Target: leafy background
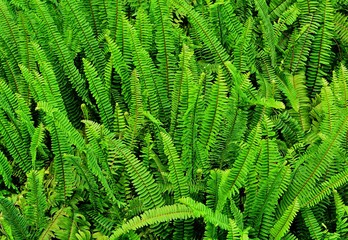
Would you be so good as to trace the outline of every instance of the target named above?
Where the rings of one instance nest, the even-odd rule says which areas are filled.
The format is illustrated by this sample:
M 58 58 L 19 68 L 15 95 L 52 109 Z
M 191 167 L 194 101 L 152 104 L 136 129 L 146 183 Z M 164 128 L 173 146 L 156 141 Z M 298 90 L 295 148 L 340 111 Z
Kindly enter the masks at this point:
M 238 0 L 232 1 L 138 0 L 0 0 L 0 239 L 308 239 L 348 239 L 348 157 L 348 114 L 348 71 L 346 67 L 348 54 L 348 0 Z

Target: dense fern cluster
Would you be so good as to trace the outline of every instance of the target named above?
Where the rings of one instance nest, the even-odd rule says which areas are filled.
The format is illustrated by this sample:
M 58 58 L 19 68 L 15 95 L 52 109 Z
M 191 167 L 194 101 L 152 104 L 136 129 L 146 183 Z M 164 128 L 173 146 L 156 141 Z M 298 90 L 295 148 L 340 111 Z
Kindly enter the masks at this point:
M 348 239 L 348 69 L 348 1 L 344 0 L 123 0 L 0 0 L 0 239 L 22 240 L 27 239 L 235 239 Z

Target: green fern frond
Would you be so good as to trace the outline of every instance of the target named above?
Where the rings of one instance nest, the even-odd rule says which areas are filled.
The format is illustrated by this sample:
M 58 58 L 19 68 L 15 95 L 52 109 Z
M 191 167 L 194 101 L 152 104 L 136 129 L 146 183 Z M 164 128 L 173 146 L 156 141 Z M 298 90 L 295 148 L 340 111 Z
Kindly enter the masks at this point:
M 304 219 L 305 223 L 308 228 L 310 234 L 312 238 L 313 239 L 318 240 L 322 239 L 323 235 L 321 227 L 314 214 L 312 210 L 308 208 L 303 208 L 302 210 L 301 208 L 301 213 Z
M 170 134 L 173 136 L 174 142 L 177 136 L 182 134 L 178 128 L 180 123 L 181 115 L 187 110 L 188 106 L 188 94 L 189 96 L 188 90 L 189 82 L 193 80 L 192 77 L 192 73 L 190 67 L 190 62 L 193 56 L 193 52 L 188 46 L 184 44 L 182 48 L 181 54 L 179 55 L 180 61 L 179 66 L 180 64 L 180 69 L 178 72 L 173 84 L 173 89 L 171 99 L 171 113 L 170 130 Z
M 301 22 L 301 26 L 299 30 L 295 30 L 290 38 L 287 50 L 285 52 L 285 56 L 284 60 L 285 66 L 289 69 L 291 73 L 296 73 L 302 71 L 308 59 L 310 50 L 311 49 L 311 45 L 314 39 L 314 35 L 317 31 L 319 27 L 319 23 L 321 19 L 319 14 L 316 13 L 311 15 L 304 17 Z
M 44 176 L 44 170 L 37 171 L 33 170 L 27 174 L 28 178 L 26 187 L 28 191 L 25 198 L 26 200 L 25 215 L 27 220 L 30 225 L 35 227 L 35 229 L 39 232 L 45 227 L 47 220 L 45 213 L 47 209 L 47 202 L 45 194 L 43 182 Z
M 224 63 L 229 60 L 230 56 L 223 47 L 211 29 L 210 29 L 208 24 L 202 16 L 198 13 L 184 0 L 174 0 L 173 5 L 177 8 L 179 12 L 188 16 L 194 27 L 198 33 L 201 39 L 211 52 L 212 55 L 216 62 L 222 66 L 225 74 L 227 75 L 226 80 L 228 86 L 232 86 L 232 78 L 229 72 Z
M 13 158 L 15 163 L 16 164 L 25 172 L 30 172 L 28 171 L 32 168 L 31 164 L 31 161 L 29 160 L 27 151 L 25 147 L 25 145 L 18 132 L 16 130 L 14 125 L 7 121 L 7 120 L 3 114 L 4 113 L 0 112 L 0 135 L 4 138 L 5 142 L 4 143 L 9 152 Z
M 305 163 L 304 168 L 301 172 L 297 172 L 292 181 L 289 188 L 285 194 L 283 199 L 283 203 L 287 204 L 294 199 L 298 197 L 300 202 L 303 202 L 304 197 L 312 190 L 317 180 L 323 175 L 327 168 L 330 163 L 334 157 L 342 137 L 344 137 L 347 129 L 347 124 L 348 118 L 345 113 L 340 119 L 336 122 L 334 130 L 330 138 L 325 139 L 318 147 L 310 150 L 299 159 L 299 161 L 303 160 Z M 312 161 L 308 159 L 316 159 L 316 161 Z M 282 202 L 280 206 L 284 206 Z
M 115 107 L 114 122 L 114 128 L 113 128 L 115 133 L 120 137 L 118 138 L 122 138 L 127 128 L 126 129 L 126 124 L 123 112 L 122 111 L 120 108 L 118 103 L 117 102 Z
M 63 38 L 58 30 L 58 28 L 53 19 L 46 5 L 39 0 L 35 0 L 36 9 L 43 22 L 45 26 L 45 30 L 48 36 L 52 36 L 53 42 L 52 46 L 52 50 L 62 64 L 65 75 L 67 76 L 81 98 L 88 101 L 87 95 L 88 93 L 85 82 L 82 78 L 78 70 L 74 64 L 71 54 L 68 48 L 64 42 Z
M 45 120 L 47 125 L 50 125 L 50 127 L 55 126 L 54 128 L 59 130 L 69 141 L 70 145 L 74 145 L 81 151 L 85 149 L 85 141 L 76 128 L 74 128 L 72 124 L 64 113 L 61 112 L 50 104 L 46 102 L 38 102 L 36 109 L 39 110 L 43 110 L 46 114 Z
M 98 45 L 98 43 L 93 33 L 93 31 L 89 23 L 86 19 L 86 13 L 81 6 L 81 2 L 77 0 L 68 0 L 64 3 L 66 8 L 70 10 L 71 19 L 74 24 L 73 26 L 81 33 L 81 43 L 85 49 L 85 52 L 88 59 L 92 61 L 94 66 L 95 66 L 99 76 L 101 77 L 106 63 L 105 58 L 101 50 Z
M 130 110 L 130 115 L 127 119 L 127 122 L 129 126 L 129 131 L 125 132 L 124 140 L 127 144 L 129 147 L 133 147 L 136 143 L 136 139 L 144 125 L 144 111 L 146 110 L 146 106 L 143 101 L 142 88 L 140 83 L 139 80 L 136 69 L 134 69 L 131 75 L 130 83 L 131 85 L 131 94 L 132 94 Z
M 263 31 L 265 50 L 270 53 L 269 54 L 271 59 L 272 66 L 275 66 L 276 62 L 275 41 L 276 40 L 274 30 L 269 17 L 268 11 L 268 7 L 265 0 L 255 0 L 255 5 L 259 15 L 261 19 L 262 33 Z
M 243 186 L 247 176 L 250 166 L 254 163 L 260 139 L 260 127 L 258 124 L 252 131 L 248 138 L 248 141 L 241 146 L 242 151 L 239 154 L 233 165 L 232 169 L 228 170 L 228 176 L 220 184 L 218 191 L 218 201 L 216 209 L 217 211 L 221 211 L 226 203 L 226 199 L 230 196 L 234 194 L 239 188 Z
M 14 42 L 10 49 L 13 55 L 14 55 L 17 62 L 20 62 L 20 54 L 19 49 L 18 49 L 21 43 L 20 41 L 19 34 L 19 27 L 16 23 L 15 13 L 11 8 L 8 2 L 6 1 L 0 1 L 0 9 L 1 7 L 0 14 L 1 18 L 0 23 L 0 28 L 3 34 L 2 33 L 2 38 L 6 39 L 8 41 Z
M 271 230 L 270 229 L 270 233 L 273 238 L 273 239 L 278 240 L 282 239 L 283 236 L 288 232 L 292 222 L 297 214 L 300 208 L 299 202 L 296 197 L 296 199 L 294 201 L 287 209 L 281 217 L 275 224 Z
M 164 148 L 164 151 L 168 158 L 169 168 L 170 173 L 169 174 L 169 179 L 173 185 L 174 187 L 174 198 L 176 201 L 180 198 L 189 196 L 188 182 L 184 174 L 184 170 L 185 168 L 182 162 L 179 157 L 172 140 L 168 134 L 164 132 L 160 133 Z
M 331 194 L 332 190 L 340 187 L 348 182 L 348 170 L 339 173 L 333 176 L 328 180 L 324 182 L 319 186 L 315 189 L 311 191 L 306 195 L 305 199 L 301 202 L 301 206 L 305 206 L 312 207 L 319 203 L 321 201 L 327 196 Z
M 105 88 L 102 81 L 98 75 L 95 68 L 94 67 L 87 59 L 83 58 L 83 61 L 84 71 L 88 80 L 92 95 L 93 95 L 96 100 L 98 108 L 100 112 L 100 116 L 102 120 L 103 124 L 105 124 L 107 128 L 111 131 L 113 130 L 113 109 L 109 98 Z
M 345 15 L 339 12 L 336 12 L 334 15 L 334 29 L 335 31 L 341 39 L 341 40 L 347 44 L 348 42 L 348 16 Z
M 201 133 L 199 137 L 200 142 L 204 147 L 205 145 L 208 151 L 214 144 L 216 140 L 216 136 L 218 132 L 225 113 L 224 109 L 225 109 L 227 103 L 227 99 L 228 89 L 221 69 L 219 69 L 218 72 L 217 82 L 213 85 L 210 94 L 209 93 L 208 105 L 204 113 L 204 117 L 202 121 L 201 129 Z
M 279 17 L 285 12 L 286 12 L 294 1 L 295 0 L 287 0 L 283 1 L 277 0 L 271 0 L 269 4 L 269 14 L 272 20 L 278 16 Z
M 131 230 L 135 230 L 140 228 L 146 226 L 163 222 L 167 222 L 176 219 L 186 219 L 194 217 L 192 210 L 188 207 L 184 205 L 180 204 L 175 204 L 173 205 L 165 206 L 149 210 L 145 212 L 139 216 L 137 216 L 125 223 L 119 228 L 114 231 L 110 238 L 112 240 L 118 239 L 121 235 L 126 233 Z
M 337 121 L 339 117 L 339 111 L 340 111 L 336 106 L 335 101 L 332 90 L 331 89 L 328 85 L 328 84 L 323 78 L 322 83 L 321 96 L 322 104 L 321 102 L 322 108 L 322 112 L 324 116 L 324 118 L 321 122 L 321 124 L 320 128 L 321 132 L 325 134 L 329 134 L 333 129 L 334 125 Z
M 153 23 L 152 23 L 148 13 L 147 12 L 143 7 L 140 7 L 137 12 L 136 15 L 136 19 L 135 28 L 136 28 L 139 39 L 144 49 L 149 52 L 152 50 L 153 46 Z
M 179 201 L 183 204 L 187 206 L 191 209 L 194 216 L 194 217 L 198 218 L 203 217 L 203 219 L 207 222 L 219 227 L 222 229 L 227 230 L 231 230 L 231 226 L 230 224 L 231 220 L 234 223 L 232 227 L 236 228 L 235 222 L 231 219 L 230 219 L 225 215 L 218 211 L 214 211 L 207 207 L 205 205 L 190 198 L 183 198 Z
M 94 224 L 96 224 L 97 229 L 102 233 L 108 236 L 110 236 L 115 226 L 115 222 L 113 219 L 107 218 L 98 212 L 96 211 L 89 211 L 85 213 L 92 219 L 92 220 Z
M 175 76 L 176 64 L 177 60 L 174 54 L 175 52 L 175 47 L 174 43 L 175 39 L 171 26 L 170 18 L 171 18 L 169 9 L 166 0 L 152 0 L 151 5 L 152 15 L 154 16 L 154 20 L 156 24 L 155 43 L 156 41 L 157 51 L 158 51 L 156 57 L 161 75 L 165 80 L 165 84 L 167 91 L 168 97 L 170 100 L 170 93 L 172 92 Z
M 253 44 L 254 38 L 253 34 L 254 26 L 254 22 L 252 18 L 248 18 L 244 23 L 243 32 L 242 31 L 238 37 L 237 35 L 236 43 L 233 47 L 233 63 L 241 72 L 245 72 L 251 69 L 252 64 L 255 62 L 255 45 Z
M 12 187 L 12 178 L 11 180 L 12 172 L 12 168 L 9 161 L 8 160 L 4 154 L 0 150 L 0 175 L 2 178 L 5 184 L 5 186 L 9 188 L 11 185 Z
M 16 119 L 15 116 L 18 106 L 17 98 L 10 88 L 3 79 L 0 79 L 0 92 L 2 93 L 0 96 L 0 108 L 3 110 L 13 123 L 16 123 Z
M 321 6 L 319 11 L 323 13 L 323 22 L 313 40 L 308 68 L 306 73 L 307 77 L 307 81 L 306 82 L 310 96 L 314 97 L 313 96 L 320 91 L 321 82 L 321 78 L 327 75 L 325 70 L 329 67 L 332 60 L 331 48 L 334 28 L 333 22 L 334 14 L 334 9 L 332 5 L 330 0 L 327 0 L 322 2 Z
M 230 223 L 230 231 L 229 229 L 228 234 L 226 239 L 229 240 L 235 240 L 240 239 L 241 236 L 240 231 L 240 230 L 237 226 L 237 225 L 233 220 L 229 219 Z
M 118 45 L 107 35 L 106 34 L 105 38 L 108 44 L 108 48 L 112 56 L 112 60 L 113 66 L 116 71 L 121 78 L 122 84 L 122 94 L 125 98 L 125 102 L 129 104 L 132 95 L 131 93 L 130 80 L 129 82 L 130 71 L 129 67 L 125 61 L 120 49 Z
M 57 110 L 52 108 L 48 104 L 44 102 L 40 102 L 37 108 L 45 111 L 47 115 L 46 116 L 46 120 L 47 124 L 46 128 L 50 133 L 52 141 L 52 149 L 54 156 L 54 164 L 55 176 L 57 184 L 56 189 L 57 193 L 56 197 L 57 201 L 66 201 L 72 194 L 74 186 L 74 172 L 70 170 L 72 169 L 72 165 L 68 162 L 64 160 L 64 154 L 68 154 L 71 153 L 71 146 L 66 135 L 67 128 L 65 128 L 65 132 L 57 128 L 58 122 L 53 117 Z
M 142 164 L 120 140 L 116 140 L 111 142 L 111 156 L 118 156 L 122 158 L 125 162 L 127 171 L 131 178 L 136 190 L 140 197 L 144 202 L 145 209 L 150 209 L 155 207 L 159 207 L 163 206 L 164 202 L 162 197 L 160 194 L 159 189 L 157 184 L 154 180 L 152 175 Z
M 336 233 L 337 233 L 342 237 L 347 237 L 348 235 L 348 221 L 347 223 L 348 217 L 348 208 L 344 203 L 340 195 L 335 189 L 333 192 L 336 209 L 336 218 L 337 220 L 336 225 L 337 223 L 336 229 Z
M 7 199 L 1 196 L 0 201 L 0 210 L 2 213 L 4 217 L 4 224 L 6 224 L 11 230 L 11 232 L 7 232 L 7 233 L 10 237 L 10 239 L 28 239 L 29 235 L 28 227 L 27 223 L 25 219 L 20 213 L 16 207 Z
M 133 57 L 134 63 L 137 69 L 141 82 L 142 86 L 148 91 L 149 95 L 150 109 L 152 113 L 157 118 L 161 112 L 161 118 L 166 118 L 168 115 L 170 106 L 168 99 L 168 93 L 166 89 L 165 84 L 162 78 L 160 78 L 158 72 L 153 63 L 148 53 L 142 47 L 135 30 L 128 21 L 124 20 L 127 27 L 127 32 L 130 36 L 131 39 L 132 49 L 134 52 Z
M 127 26 L 124 20 L 126 16 L 127 8 L 125 5 L 124 1 L 120 0 L 110 1 L 108 3 L 107 15 L 108 17 L 108 28 L 110 31 L 111 37 L 116 43 L 119 47 L 120 51 L 123 56 L 124 60 L 126 61 L 127 65 L 131 65 L 133 55 L 132 53 L 132 49 L 130 46 L 130 37 L 127 31 Z
M 88 188 L 87 187 L 89 194 L 89 198 L 95 209 L 102 209 L 101 203 L 99 199 L 100 198 L 98 188 L 98 186 L 92 174 L 85 165 L 81 158 L 75 156 L 69 155 L 64 155 L 64 160 L 70 162 L 72 166 L 74 166 L 77 171 L 77 172 L 84 180 L 87 184 Z
M 300 12 L 296 3 L 295 3 L 288 7 L 289 8 L 285 11 L 280 13 L 280 16 L 277 22 L 275 23 L 274 24 L 274 28 L 275 36 L 277 37 L 277 41 L 275 42 L 279 42 L 279 38 L 280 40 L 283 36 L 282 37 L 283 32 L 284 32 L 290 28 L 292 24 L 296 21 L 300 13 Z M 289 1 L 292 2 L 292 1 L 293 0 Z
M 305 84 L 305 76 L 303 71 L 295 75 L 291 74 L 286 74 L 285 76 L 288 80 L 291 87 L 295 91 L 294 94 L 295 99 L 288 99 L 292 102 L 295 112 L 297 113 L 292 113 L 296 118 L 300 124 L 300 127 L 301 125 L 303 131 L 307 131 L 310 129 L 309 114 L 309 100 L 308 96 L 307 87 Z
M 40 74 L 42 77 L 43 83 L 42 81 L 43 88 L 46 94 L 50 93 L 52 101 L 51 99 L 50 103 L 60 110 L 62 113 L 66 113 L 66 111 L 64 103 L 59 86 L 59 85 L 52 67 L 45 54 L 41 47 L 37 44 L 35 43 L 31 43 L 32 45 L 34 55 L 37 62 L 38 62 Z
M 252 210 L 250 214 L 252 218 L 254 223 L 253 225 L 259 236 L 265 239 L 268 237 L 271 228 L 275 221 L 274 217 L 277 203 L 281 196 L 285 192 L 290 180 L 290 170 L 289 166 L 284 165 L 274 169 L 270 172 L 269 177 L 260 183 L 260 187 L 254 201 Z
M 36 129 L 35 127 L 35 131 L 32 137 L 30 145 L 30 153 L 32 162 L 32 166 L 34 170 L 39 169 L 41 168 L 43 164 L 42 163 L 41 161 L 37 162 L 37 153 L 39 148 L 42 147 L 43 142 L 45 135 L 45 129 L 43 125 L 44 124 L 40 124 Z
M 228 50 L 229 49 L 233 49 L 235 44 L 242 33 L 243 31 L 243 25 L 241 21 L 239 20 L 234 7 L 232 4 L 223 4 L 219 9 L 218 15 L 219 19 L 222 23 L 223 27 L 226 28 L 226 32 L 222 35 L 228 36 L 224 37 L 220 36 L 220 42 L 221 40 L 223 46 Z
M 348 71 L 346 67 L 345 67 L 343 63 L 341 63 L 337 71 L 334 71 L 333 74 L 332 82 L 330 85 L 334 94 L 335 99 L 335 103 L 340 107 L 348 108 Z
M 303 16 L 303 18 L 307 17 L 314 13 L 318 10 L 319 4 L 317 0 L 307 0 L 309 1 L 304 0 L 300 0 L 299 2 L 298 0 L 298 6 L 299 4 L 300 11 Z

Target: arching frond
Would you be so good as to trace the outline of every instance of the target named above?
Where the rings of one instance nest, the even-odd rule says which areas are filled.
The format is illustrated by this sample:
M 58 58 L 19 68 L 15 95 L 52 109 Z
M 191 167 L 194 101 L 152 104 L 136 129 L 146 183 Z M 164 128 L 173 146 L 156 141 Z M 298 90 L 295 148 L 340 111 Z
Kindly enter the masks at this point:
M 158 208 L 152 209 L 145 212 L 141 215 L 134 218 L 130 220 L 124 224 L 119 228 L 111 235 L 110 239 L 118 239 L 122 234 L 126 233 L 131 230 L 135 230 L 148 225 L 153 224 L 170 221 L 176 219 L 186 219 L 194 216 L 192 210 L 188 207 L 184 205 L 180 204 L 176 204 L 174 205 L 165 206 Z

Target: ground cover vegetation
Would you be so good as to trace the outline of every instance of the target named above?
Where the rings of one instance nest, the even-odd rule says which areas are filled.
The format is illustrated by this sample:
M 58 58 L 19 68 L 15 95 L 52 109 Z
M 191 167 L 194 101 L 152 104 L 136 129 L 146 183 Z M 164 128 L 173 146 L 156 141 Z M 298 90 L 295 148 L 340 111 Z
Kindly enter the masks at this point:
M 193 0 L 0 0 L 0 239 L 78 239 L 314 239 L 348 239 L 348 69 L 348 0 Z

